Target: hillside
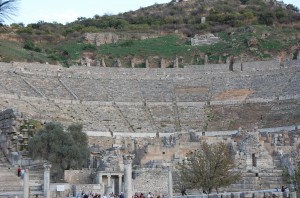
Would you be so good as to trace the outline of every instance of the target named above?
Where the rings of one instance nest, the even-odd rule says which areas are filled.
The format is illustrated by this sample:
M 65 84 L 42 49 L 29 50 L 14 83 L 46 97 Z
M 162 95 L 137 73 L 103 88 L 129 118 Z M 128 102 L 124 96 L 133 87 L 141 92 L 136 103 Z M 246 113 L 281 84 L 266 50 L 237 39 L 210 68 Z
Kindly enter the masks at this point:
M 208 0 L 190 0 L 186 1 L 172 1 L 166 4 L 159 4 L 113 16 L 102 16 L 96 15 L 92 18 L 79 18 L 75 21 L 66 25 L 55 23 L 47 23 L 40 21 L 35 24 L 30 24 L 25 27 L 23 24 L 13 24 L 9 27 L 3 26 L 0 31 L 0 60 L 5 62 L 16 61 L 43 62 L 58 63 L 68 66 L 78 64 L 98 65 L 104 59 L 106 66 L 117 66 L 117 62 L 121 62 L 122 67 L 130 67 L 133 59 L 137 67 L 145 67 L 145 59 L 153 60 L 150 67 L 159 67 L 158 63 L 164 58 L 166 67 L 171 67 L 175 57 L 179 57 L 181 61 L 181 66 L 185 64 L 203 64 L 205 55 L 208 55 L 209 63 L 223 62 L 231 55 L 251 60 L 262 60 L 278 58 L 278 56 L 291 59 L 296 57 L 299 47 L 299 40 L 300 18 L 299 9 L 290 4 L 285 6 L 277 2 L 271 2 L 263 0 L 230 0 L 226 1 Z M 208 33 L 212 33 L 219 38 L 218 42 L 211 45 L 197 46 L 191 46 L 191 38 L 196 35 L 204 35 Z M 114 34 L 118 38 L 116 42 L 111 41 L 98 44 L 87 39 L 86 33 Z

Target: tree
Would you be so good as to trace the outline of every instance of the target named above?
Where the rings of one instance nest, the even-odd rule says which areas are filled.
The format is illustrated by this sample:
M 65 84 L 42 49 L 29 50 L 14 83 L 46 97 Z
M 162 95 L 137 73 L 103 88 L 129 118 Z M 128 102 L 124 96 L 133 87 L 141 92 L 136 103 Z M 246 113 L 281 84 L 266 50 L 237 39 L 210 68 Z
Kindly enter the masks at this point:
M 293 183 L 292 182 L 294 179 L 290 174 L 287 166 L 286 165 L 283 169 L 282 176 L 283 182 L 287 184 Z
M 263 11 L 265 12 L 261 12 L 259 15 L 259 23 L 263 24 L 268 25 L 268 26 L 273 25 L 275 18 L 275 16 L 273 12 L 269 11 Z
M 297 13 L 299 13 L 299 8 L 293 5 L 293 4 L 289 4 L 285 7 L 289 10 L 291 10 Z
M 52 172 L 59 178 L 62 176 L 63 170 L 76 169 L 81 169 L 86 163 L 89 155 L 88 140 L 87 135 L 82 132 L 82 125 L 76 124 L 70 125 L 66 131 L 64 131 L 63 126 L 59 123 L 49 123 L 31 139 L 28 146 L 29 156 L 35 159 L 40 159 L 49 161 L 52 165 Z
M 211 193 L 214 188 L 218 192 L 218 187 L 224 187 L 236 182 L 240 179 L 240 175 L 237 171 L 232 156 L 230 156 L 229 149 L 225 143 L 212 144 L 210 145 L 204 142 L 200 149 L 188 155 L 188 162 L 181 164 L 179 168 L 180 176 L 181 181 L 185 187 L 197 189 L 201 189 L 207 193 Z
M 297 166 L 295 170 L 294 183 L 295 184 L 297 184 L 295 186 L 297 191 L 299 192 L 300 190 L 300 161 L 299 163 L 298 161 Z
M 0 23 L 4 22 L 5 19 L 11 19 L 11 15 L 12 16 L 16 15 L 17 8 L 17 4 L 19 0 L 4 0 L 6 1 L 0 0 Z

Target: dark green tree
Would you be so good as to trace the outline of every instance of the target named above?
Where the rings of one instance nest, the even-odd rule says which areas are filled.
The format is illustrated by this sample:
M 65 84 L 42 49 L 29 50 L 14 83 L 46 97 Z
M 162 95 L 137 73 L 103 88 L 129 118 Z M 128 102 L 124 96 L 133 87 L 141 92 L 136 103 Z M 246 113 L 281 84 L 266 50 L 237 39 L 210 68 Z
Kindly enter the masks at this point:
M 59 178 L 62 176 L 63 170 L 76 169 L 81 169 L 86 163 L 89 155 L 88 140 L 87 135 L 82 132 L 82 125 L 76 124 L 70 125 L 66 131 L 60 123 L 47 123 L 45 127 L 34 136 L 29 142 L 28 148 L 29 154 L 33 159 L 37 159 L 46 160 L 52 164 L 52 171 L 57 178 Z
M 296 188 L 296 189 L 299 193 L 300 191 L 300 162 L 298 162 L 297 167 L 295 170 L 295 174 L 294 179 L 296 186 L 295 184 Z
M 0 0 L 0 23 L 3 23 L 5 19 L 11 19 L 11 16 L 15 16 L 17 11 L 17 5 L 19 0 Z
M 210 194 L 214 188 L 218 193 L 218 188 L 227 186 L 238 181 L 240 178 L 240 174 L 236 169 L 233 158 L 230 155 L 228 147 L 225 143 L 212 144 L 210 145 L 204 142 L 199 150 L 192 153 L 188 154 L 188 158 L 187 162 L 182 163 L 179 168 L 180 175 L 180 179 L 182 183 L 186 188 L 201 189 Z
M 259 23 L 262 24 L 268 25 L 270 26 L 271 24 L 272 26 L 275 20 L 275 16 L 274 12 L 268 11 L 263 11 L 265 12 L 261 12 L 259 15 Z
M 293 4 L 289 4 L 285 7 L 289 10 L 291 10 L 297 13 L 299 13 L 299 8 L 293 5 Z
M 291 183 L 293 179 L 289 172 L 288 168 L 285 166 L 283 169 L 282 176 L 283 182 L 287 184 L 290 184 Z

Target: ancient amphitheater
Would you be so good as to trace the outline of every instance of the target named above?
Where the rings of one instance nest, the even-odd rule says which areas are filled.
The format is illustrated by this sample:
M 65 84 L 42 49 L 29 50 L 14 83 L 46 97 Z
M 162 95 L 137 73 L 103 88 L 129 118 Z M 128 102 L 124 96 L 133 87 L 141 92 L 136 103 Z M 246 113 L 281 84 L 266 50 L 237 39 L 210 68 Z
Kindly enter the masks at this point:
M 279 158 L 274 157 L 272 152 L 284 154 L 294 149 L 299 142 L 298 134 L 300 126 L 300 60 L 286 61 L 282 67 L 275 61 L 234 63 L 234 71 L 229 71 L 227 64 L 210 65 L 191 65 L 179 68 L 112 68 L 77 66 L 66 68 L 52 65 L 27 63 L 0 63 L 0 106 L 1 110 L 14 109 L 19 112 L 20 117 L 40 120 L 44 122 L 58 121 L 66 125 L 76 122 L 83 123 L 84 131 L 89 135 L 91 145 L 96 145 L 99 139 L 114 137 L 116 139 L 108 141 L 108 145 L 125 144 L 118 137 L 128 138 L 129 142 L 133 138 L 132 144 L 143 145 L 141 138 L 149 138 L 147 145 L 147 154 L 140 155 L 139 164 L 144 165 L 154 161 L 164 160 L 173 161 L 183 158 L 187 150 L 196 148 L 199 143 L 199 138 L 232 142 L 237 146 L 233 136 L 245 129 L 253 131 L 250 149 L 244 148 L 244 154 L 245 177 L 252 177 L 252 179 L 233 185 L 229 189 L 242 189 L 275 188 L 281 181 L 282 168 L 276 172 L 278 165 Z M 186 144 L 182 143 L 176 144 L 176 138 L 168 143 L 162 141 L 164 145 L 149 144 L 155 138 L 175 137 L 179 139 L 191 134 L 198 137 L 186 140 Z M 143 175 L 143 180 L 137 176 L 134 189 L 147 191 L 142 184 L 151 180 L 143 172 L 136 175 Z M 156 189 L 154 180 L 151 188 Z M 240 151 L 237 158 L 243 158 Z M 262 150 L 261 145 L 266 146 Z M 287 150 L 284 146 L 290 146 Z
M 282 69 L 276 61 L 269 62 L 257 62 L 243 63 L 243 71 L 240 71 L 240 67 L 237 63 L 233 72 L 228 72 L 228 66 L 224 65 L 189 66 L 185 68 L 171 69 L 156 69 L 150 68 L 144 69 L 85 67 L 62 68 L 58 66 L 22 63 L 1 63 L 0 107 L 4 109 L 9 108 L 15 108 L 26 117 L 47 121 L 57 121 L 67 124 L 74 122 L 80 122 L 84 124 L 84 130 L 91 135 L 118 134 L 134 136 L 143 135 L 155 136 L 156 133 L 166 133 L 198 131 L 218 131 L 235 130 L 239 127 L 247 128 L 257 125 L 261 128 L 267 128 L 299 124 L 299 109 L 300 85 L 299 61 L 286 63 Z

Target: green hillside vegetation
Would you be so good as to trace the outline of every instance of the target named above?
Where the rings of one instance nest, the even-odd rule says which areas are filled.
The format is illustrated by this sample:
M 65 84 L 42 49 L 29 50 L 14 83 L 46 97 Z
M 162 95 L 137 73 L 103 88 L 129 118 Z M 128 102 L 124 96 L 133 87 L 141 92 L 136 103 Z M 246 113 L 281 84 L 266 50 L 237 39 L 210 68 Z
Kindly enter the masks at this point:
M 109 66 L 116 58 L 120 59 L 125 67 L 130 65 L 130 58 L 137 58 L 142 59 L 155 56 L 173 61 L 176 56 L 183 57 L 184 63 L 197 64 L 203 63 L 204 55 L 208 55 L 210 63 L 217 63 L 220 56 L 223 61 L 230 55 L 248 57 L 252 59 L 262 60 L 275 57 L 280 53 L 290 54 L 297 53 L 299 42 L 300 18 L 299 9 L 290 4 L 283 8 L 272 1 L 268 3 L 262 0 L 228 0 L 224 1 L 210 0 L 190 0 L 179 2 L 172 1 L 166 4 L 158 4 L 137 10 L 111 16 L 106 15 L 102 16 L 96 15 L 92 18 L 81 17 L 71 23 L 64 25 L 55 22 L 51 23 L 39 22 L 25 26 L 21 24 L 12 24 L 8 27 L 3 26 L 0 30 L 0 34 L 7 34 L 12 33 L 24 41 L 21 43 L 2 39 L 0 45 L 1 61 L 32 61 L 58 63 L 68 66 L 75 64 L 80 64 L 81 59 L 87 57 L 93 60 L 107 59 Z M 162 36 L 143 40 L 133 39 L 124 39 L 115 44 L 107 44 L 99 46 L 85 43 L 82 35 L 87 32 L 110 32 L 118 34 L 129 34 L 144 33 Z M 190 38 L 197 34 L 203 34 L 210 32 L 222 38 L 218 43 L 207 46 L 191 46 Z M 206 17 L 206 23 L 201 23 L 201 17 Z

